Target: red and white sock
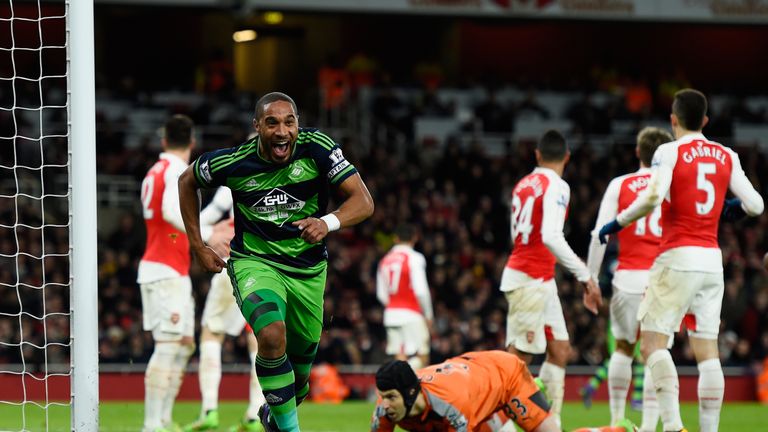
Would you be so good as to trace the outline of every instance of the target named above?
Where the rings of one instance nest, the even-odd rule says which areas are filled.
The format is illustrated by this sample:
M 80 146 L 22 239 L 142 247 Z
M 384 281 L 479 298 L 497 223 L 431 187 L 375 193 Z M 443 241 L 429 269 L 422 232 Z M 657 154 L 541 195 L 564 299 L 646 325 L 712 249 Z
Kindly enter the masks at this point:
M 540 370 L 539 377 L 546 386 L 548 396 L 552 401 L 552 406 L 550 411 L 559 428 L 561 424 L 561 419 L 560 415 L 562 408 L 564 394 L 565 376 L 565 369 L 556 365 L 545 361 L 542 365 Z
M 652 380 L 655 386 L 660 413 L 663 424 L 663 429 L 667 431 L 678 431 L 683 429 L 679 405 L 679 383 L 677 371 L 669 351 L 665 349 L 661 349 L 653 352 L 648 358 L 646 365 L 651 370 Z
M 164 399 L 161 418 L 163 426 L 169 426 L 173 424 L 172 414 L 174 403 L 177 395 L 182 384 L 188 361 L 191 356 L 194 352 L 195 348 L 193 344 L 186 345 L 178 344 L 177 353 L 172 362 L 168 390 Z
M 219 388 L 222 374 L 221 369 L 221 353 L 222 345 L 217 341 L 207 340 L 200 343 L 200 357 L 198 374 L 199 378 L 199 383 L 202 401 L 202 412 L 203 416 L 209 410 L 217 409 Z
M 163 426 L 162 419 L 164 402 L 169 390 L 174 359 L 176 356 L 180 345 L 177 343 L 166 342 L 156 343 L 151 357 L 148 363 L 145 373 L 145 404 L 144 431 L 152 431 Z
M 698 363 L 699 376 L 698 387 L 700 430 L 703 432 L 716 432 L 718 429 L 720 414 L 724 395 L 724 377 L 721 365 L 719 359 L 715 358 Z
M 611 356 L 608 367 L 609 402 L 611 417 L 611 424 L 614 425 L 624 418 L 627 395 L 632 377 L 632 358 L 616 350 Z
M 644 372 L 643 405 L 642 410 L 642 423 L 640 428 L 640 432 L 655 432 L 657 428 L 657 424 L 659 420 L 659 406 L 654 385 L 652 376 L 649 367 L 645 367 Z

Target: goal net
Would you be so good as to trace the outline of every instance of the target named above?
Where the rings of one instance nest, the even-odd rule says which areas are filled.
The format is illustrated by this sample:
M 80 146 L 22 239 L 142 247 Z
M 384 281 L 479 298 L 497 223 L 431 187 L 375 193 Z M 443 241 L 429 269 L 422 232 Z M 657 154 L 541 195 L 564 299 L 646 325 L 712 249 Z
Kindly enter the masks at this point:
M 95 173 L 95 152 L 93 136 L 93 69 L 92 6 L 89 1 L 46 1 L 0 0 L 0 430 L 98 430 L 98 383 L 96 342 Z

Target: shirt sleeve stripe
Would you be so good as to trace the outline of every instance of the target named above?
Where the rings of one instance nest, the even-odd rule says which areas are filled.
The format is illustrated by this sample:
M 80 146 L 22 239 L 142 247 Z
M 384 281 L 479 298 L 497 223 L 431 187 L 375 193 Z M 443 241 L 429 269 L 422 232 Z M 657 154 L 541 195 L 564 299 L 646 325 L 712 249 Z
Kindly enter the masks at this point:
M 195 179 L 199 186 L 207 186 L 207 185 L 200 176 L 199 171 L 199 164 L 200 158 L 199 158 L 195 160 L 193 167 L 193 171 Z
M 216 165 L 215 168 L 212 164 L 211 171 L 212 174 L 221 170 L 240 161 L 248 156 L 248 154 L 245 154 L 238 156 L 227 161 L 222 161 L 222 163 Z
M 328 136 L 318 131 L 313 134 L 316 142 L 328 150 L 331 150 L 336 144 Z
M 252 149 L 253 151 L 254 144 L 250 143 L 243 146 L 234 153 L 230 153 L 216 157 L 211 160 L 211 167 L 212 171 L 216 170 L 231 163 L 241 159 L 251 153 Z

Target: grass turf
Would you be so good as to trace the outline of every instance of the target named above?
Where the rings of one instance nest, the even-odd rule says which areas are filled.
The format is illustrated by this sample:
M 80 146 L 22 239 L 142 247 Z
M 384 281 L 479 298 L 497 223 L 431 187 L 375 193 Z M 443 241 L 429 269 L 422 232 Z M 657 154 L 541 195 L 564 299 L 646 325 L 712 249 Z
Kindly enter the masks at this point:
M 302 432 L 356 432 L 368 430 L 373 404 L 365 402 L 346 402 L 339 405 L 324 405 L 309 403 L 304 404 L 299 408 Z M 49 406 L 47 420 L 43 409 L 29 404 L 22 413 L 22 408 L 5 405 L 0 405 L 0 430 L 59 431 L 71 431 L 69 423 L 69 407 Z M 768 419 L 768 408 L 756 403 L 726 403 L 721 414 L 720 431 L 738 431 L 765 430 Z M 137 402 L 105 402 L 100 405 L 100 430 L 105 432 L 140 431 L 143 417 L 143 405 Z M 607 424 L 609 420 L 609 411 L 606 403 L 597 403 L 588 411 L 578 402 L 565 403 L 563 414 L 563 424 L 566 430 L 586 426 L 598 426 Z M 221 432 L 236 423 L 243 414 L 246 407 L 245 403 L 224 403 L 220 405 Z M 194 420 L 199 412 L 199 404 L 194 402 L 180 402 L 175 406 L 174 417 L 176 422 L 183 425 Z M 682 416 L 689 431 L 698 430 L 698 420 L 697 405 L 693 403 L 682 404 Z M 640 413 L 629 411 L 629 418 L 636 423 L 640 423 Z

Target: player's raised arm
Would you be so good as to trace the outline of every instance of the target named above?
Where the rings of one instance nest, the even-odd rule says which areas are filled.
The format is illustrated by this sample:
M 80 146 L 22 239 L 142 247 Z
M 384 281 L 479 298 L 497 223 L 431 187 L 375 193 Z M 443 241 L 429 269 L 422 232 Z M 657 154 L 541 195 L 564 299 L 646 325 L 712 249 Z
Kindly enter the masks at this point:
M 198 185 L 193 172 L 195 164 L 193 164 L 185 170 L 179 178 L 178 184 L 179 198 L 179 205 L 186 232 L 188 236 L 191 249 L 199 259 L 203 268 L 207 271 L 219 273 L 225 266 L 225 262 L 211 249 L 207 247 L 203 241 L 200 231 L 200 200 L 198 194 Z

